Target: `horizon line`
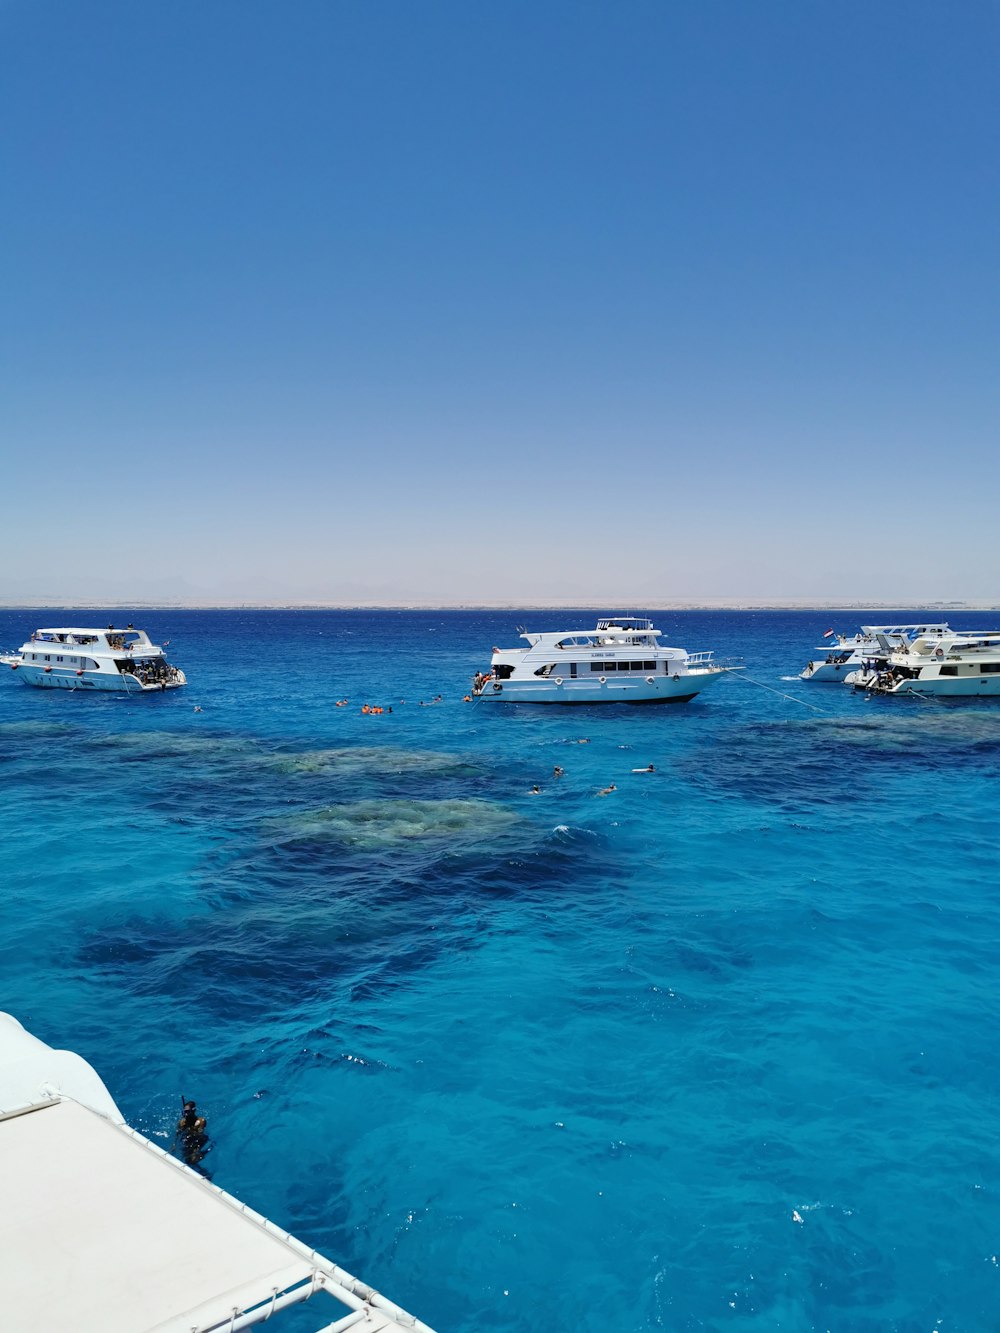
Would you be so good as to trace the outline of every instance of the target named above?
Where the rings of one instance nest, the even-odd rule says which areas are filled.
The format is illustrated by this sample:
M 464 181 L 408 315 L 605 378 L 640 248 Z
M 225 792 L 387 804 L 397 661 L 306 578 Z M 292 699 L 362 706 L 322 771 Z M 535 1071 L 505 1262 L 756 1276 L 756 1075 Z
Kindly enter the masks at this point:
M 206 600 L 202 601 L 107 600 L 74 598 L 65 600 L 9 601 L 0 598 L 0 610 L 21 611 L 54 609 L 211 611 L 216 610 L 262 610 L 285 611 L 334 610 L 444 611 L 550 610 L 593 611 L 595 607 L 616 605 L 608 601 L 496 601 L 440 603 L 409 601 L 271 601 L 267 602 Z M 921 609 L 964 611 L 1000 611 L 999 602 L 932 599 L 925 601 L 844 600 L 818 601 L 779 598 L 768 599 L 622 602 L 617 604 L 654 611 L 754 611 L 759 610 L 792 611 L 841 611 L 858 610 L 899 611 Z

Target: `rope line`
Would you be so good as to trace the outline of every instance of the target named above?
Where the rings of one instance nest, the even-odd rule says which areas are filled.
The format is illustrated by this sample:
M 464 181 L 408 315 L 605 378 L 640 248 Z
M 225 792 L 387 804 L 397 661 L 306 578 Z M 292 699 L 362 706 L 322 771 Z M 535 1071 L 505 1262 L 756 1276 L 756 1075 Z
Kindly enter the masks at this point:
M 784 699 L 794 702 L 823 713 L 827 711 L 812 703 L 797 698 L 754 679 L 743 673 L 739 673 L 737 678 L 742 679 L 761 688 L 777 694 Z

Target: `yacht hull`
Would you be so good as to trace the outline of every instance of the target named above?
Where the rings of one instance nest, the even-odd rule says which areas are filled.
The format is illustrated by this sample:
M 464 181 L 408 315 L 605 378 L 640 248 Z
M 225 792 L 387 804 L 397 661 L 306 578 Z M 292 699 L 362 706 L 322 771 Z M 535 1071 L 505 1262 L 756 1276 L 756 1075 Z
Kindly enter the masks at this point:
M 165 683 L 144 685 L 134 677 L 125 677 L 118 673 L 84 672 L 79 675 L 73 670 L 67 670 L 53 667 L 47 674 L 42 668 L 22 663 L 15 668 L 17 675 L 25 684 L 41 688 L 79 689 L 132 694 L 146 692 L 159 692 L 163 689 L 176 689 L 187 683 L 180 671 L 181 679 Z
M 724 674 L 726 670 L 719 668 L 708 671 L 690 671 L 676 676 L 657 676 L 651 683 L 642 678 L 635 680 L 607 678 L 603 683 L 599 680 L 567 678 L 558 683 L 551 679 L 530 680 L 526 679 L 488 682 L 479 697 L 483 702 L 565 705 L 686 703 Z
M 836 683 L 843 682 L 847 674 L 858 669 L 860 659 L 855 658 L 841 663 L 810 663 L 800 674 L 799 679 L 816 683 Z
M 855 683 L 855 688 L 888 695 L 914 695 L 922 698 L 935 697 L 1000 697 L 1000 675 L 987 678 L 932 678 L 927 680 L 904 679 L 892 688 L 885 688 L 862 683 Z

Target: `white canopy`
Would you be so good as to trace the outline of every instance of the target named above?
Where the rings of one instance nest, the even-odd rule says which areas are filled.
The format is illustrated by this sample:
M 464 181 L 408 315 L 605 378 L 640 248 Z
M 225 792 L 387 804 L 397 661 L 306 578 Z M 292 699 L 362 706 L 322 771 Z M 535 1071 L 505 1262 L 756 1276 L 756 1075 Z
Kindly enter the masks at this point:
M 333 1297 L 348 1309 L 321 1333 L 361 1326 L 368 1333 L 391 1330 L 431 1333 L 427 1326 L 206 1180 L 125 1124 L 93 1069 L 73 1053 L 52 1051 L 6 1015 L 0 1015 L 0 1328 L 6 1333 L 70 1330 L 80 1333 L 205 1333 L 243 1329 L 320 1292 Z M 94 1102 L 97 1110 L 75 1099 L 67 1085 Z M 40 1089 L 41 1066 L 47 1062 L 49 1077 Z M 13 1101 L 14 1088 L 31 1093 Z
M 55 1101 L 0 1123 L 0 1177 L 3 1181 L 4 1207 L 0 1216 L 0 1245 L 5 1273 L 0 1303 L 6 1328 L 99 1328 L 105 1333 L 204 1328 L 229 1319 L 233 1311 L 311 1276 L 310 1266 L 277 1239 L 252 1224 L 184 1173 L 103 1118 L 70 1101 Z

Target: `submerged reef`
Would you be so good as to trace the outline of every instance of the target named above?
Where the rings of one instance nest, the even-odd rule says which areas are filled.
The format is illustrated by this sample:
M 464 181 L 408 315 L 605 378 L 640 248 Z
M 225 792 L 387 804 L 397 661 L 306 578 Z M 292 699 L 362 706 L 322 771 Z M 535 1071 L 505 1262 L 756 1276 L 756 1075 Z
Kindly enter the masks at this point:
M 515 813 L 486 800 L 457 798 L 436 800 L 408 799 L 367 800 L 326 806 L 267 821 L 267 827 L 276 843 L 311 841 L 339 842 L 358 847 L 382 848 L 396 844 L 434 841 L 468 845 L 509 832 L 522 822 Z

